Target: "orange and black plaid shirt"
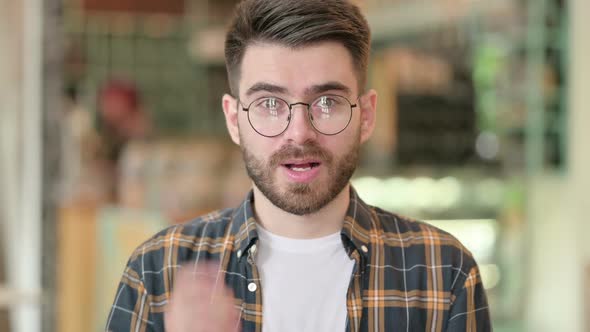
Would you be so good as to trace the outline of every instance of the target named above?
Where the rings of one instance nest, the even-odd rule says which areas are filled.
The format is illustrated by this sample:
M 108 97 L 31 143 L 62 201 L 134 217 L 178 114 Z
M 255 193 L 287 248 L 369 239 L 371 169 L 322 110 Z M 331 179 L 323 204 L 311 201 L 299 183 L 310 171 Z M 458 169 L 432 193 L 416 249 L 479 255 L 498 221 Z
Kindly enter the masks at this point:
M 491 331 L 491 322 L 485 293 L 477 266 L 471 254 L 450 234 L 424 223 L 410 220 L 365 204 L 351 187 L 351 199 L 341 232 L 344 249 L 355 263 L 347 295 L 347 331 Z M 219 274 L 234 292 L 236 306 L 240 311 L 242 331 L 262 331 L 263 311 L 261 280 L 254 259 L 258 239 L 253 211 L 253 195 L 251 191 L 240 207 L 216 211 L 186 224 L 173 226 L 162 231 L 137 248 L 130 258 L 122 276 L 106 326 L 106 331 L 164 331 L 164 312 L 171 295 L 175 272 L 183 265 L 213 260 L 220 262 Z

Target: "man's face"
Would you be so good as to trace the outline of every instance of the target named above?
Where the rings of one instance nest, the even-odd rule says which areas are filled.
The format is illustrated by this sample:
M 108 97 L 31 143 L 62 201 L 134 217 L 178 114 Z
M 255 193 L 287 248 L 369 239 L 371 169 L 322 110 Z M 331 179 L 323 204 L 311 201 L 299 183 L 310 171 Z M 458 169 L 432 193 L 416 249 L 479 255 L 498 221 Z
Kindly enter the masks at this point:
M 250 126 L 247 112 L 242 111 L 242 104 L 245 108 L 253 101 L 263 97 L 278 97 L 290 103 L 309 103 L 326 94 L 343 96 L 356 105 L 358 96 L 357 82 L 351 56 L 344 47 L 337 43 L 327 42 L 295 49 L 275 44 L 253 44 L 247 48 L 241 66 L 241 77 L 239 85 L 241 105 L 223 102 L 232 139 L 241 146 L 247 171 L 255 186 L 276 206 L 289 213 L 303 215 L 314 213 L 333 200 L 347 185 L 357 165 L 360 144 L 371 134 L 361 130 L 361 123 L 366 116 L 360 106 L 353 108 L 351 121 L 345 130 L 334 136 L 323 135 L 313 128 L 304 105 L 293 106 L 289 126 L 283 133 L 275 137 L 263 137 Z M 231 123 L 235 123 L 237 128 L 232 133 Z

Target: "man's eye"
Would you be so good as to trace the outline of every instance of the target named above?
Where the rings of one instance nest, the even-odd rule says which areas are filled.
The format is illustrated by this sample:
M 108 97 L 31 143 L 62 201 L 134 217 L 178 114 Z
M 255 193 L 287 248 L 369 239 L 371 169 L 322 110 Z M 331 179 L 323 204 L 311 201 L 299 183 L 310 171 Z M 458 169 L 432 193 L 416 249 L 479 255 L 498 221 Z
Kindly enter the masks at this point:
M 319 107 L 326 108 L 332 107 L 334 105 L 334 101 L 332 98 L 324 96 L 319 99 L 318 104 Z
M 255 108 L 257 112 L 261 115 L 269 116 L 274 117 L 278 117 L 280 113 L 282 113 L 284 108 L 284 104 L 279 99 L 270 97 L 271 98 L 265 98 L 256 103 Z
M 265 100 L 264 99 L 263 106 L 266 108 L 270 110 L 276 110 L 278 105 L 277 100 L 278 99 L 273 98 L 269 98 Z

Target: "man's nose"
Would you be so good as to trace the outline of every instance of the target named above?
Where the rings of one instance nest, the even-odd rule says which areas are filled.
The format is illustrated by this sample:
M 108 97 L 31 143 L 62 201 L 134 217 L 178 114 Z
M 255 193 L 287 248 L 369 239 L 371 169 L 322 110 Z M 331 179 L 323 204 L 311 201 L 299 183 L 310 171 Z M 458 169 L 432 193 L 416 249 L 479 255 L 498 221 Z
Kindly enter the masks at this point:
M 288 127 L 284 134 L 285 138 L 292 141 L 296 143 L 302 144 L 310 139 L 314 141 L 317 137 L 318 133 L 314 128 L 309 117 L 307 105 L 301 104 L 297 104 L 292 106 L 290 116 L 290 122 Z

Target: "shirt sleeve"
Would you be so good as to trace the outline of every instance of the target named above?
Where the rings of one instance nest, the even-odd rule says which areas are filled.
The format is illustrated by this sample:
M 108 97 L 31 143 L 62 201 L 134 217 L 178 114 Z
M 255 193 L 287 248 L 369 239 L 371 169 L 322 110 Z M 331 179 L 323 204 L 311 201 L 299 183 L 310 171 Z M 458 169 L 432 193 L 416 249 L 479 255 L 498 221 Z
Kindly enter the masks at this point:
M 458 332 L 462 331 L 479 332 L 483 332 L 492 331 L 491 321 L 487 299 L 477 266 L 473 266 L 470 270 L 461 288 L 458 289 L 450 311 L 447 332 Z
M 148 295 L 143 282 L 137 273 L 128 265 L 125 269 L 116 293 L 114 302 L 107 320 L 105 331 L 111 332 L 146 331 L 153 331 L 152 327 L 153 323 L 148 319 L 150 311 Z

